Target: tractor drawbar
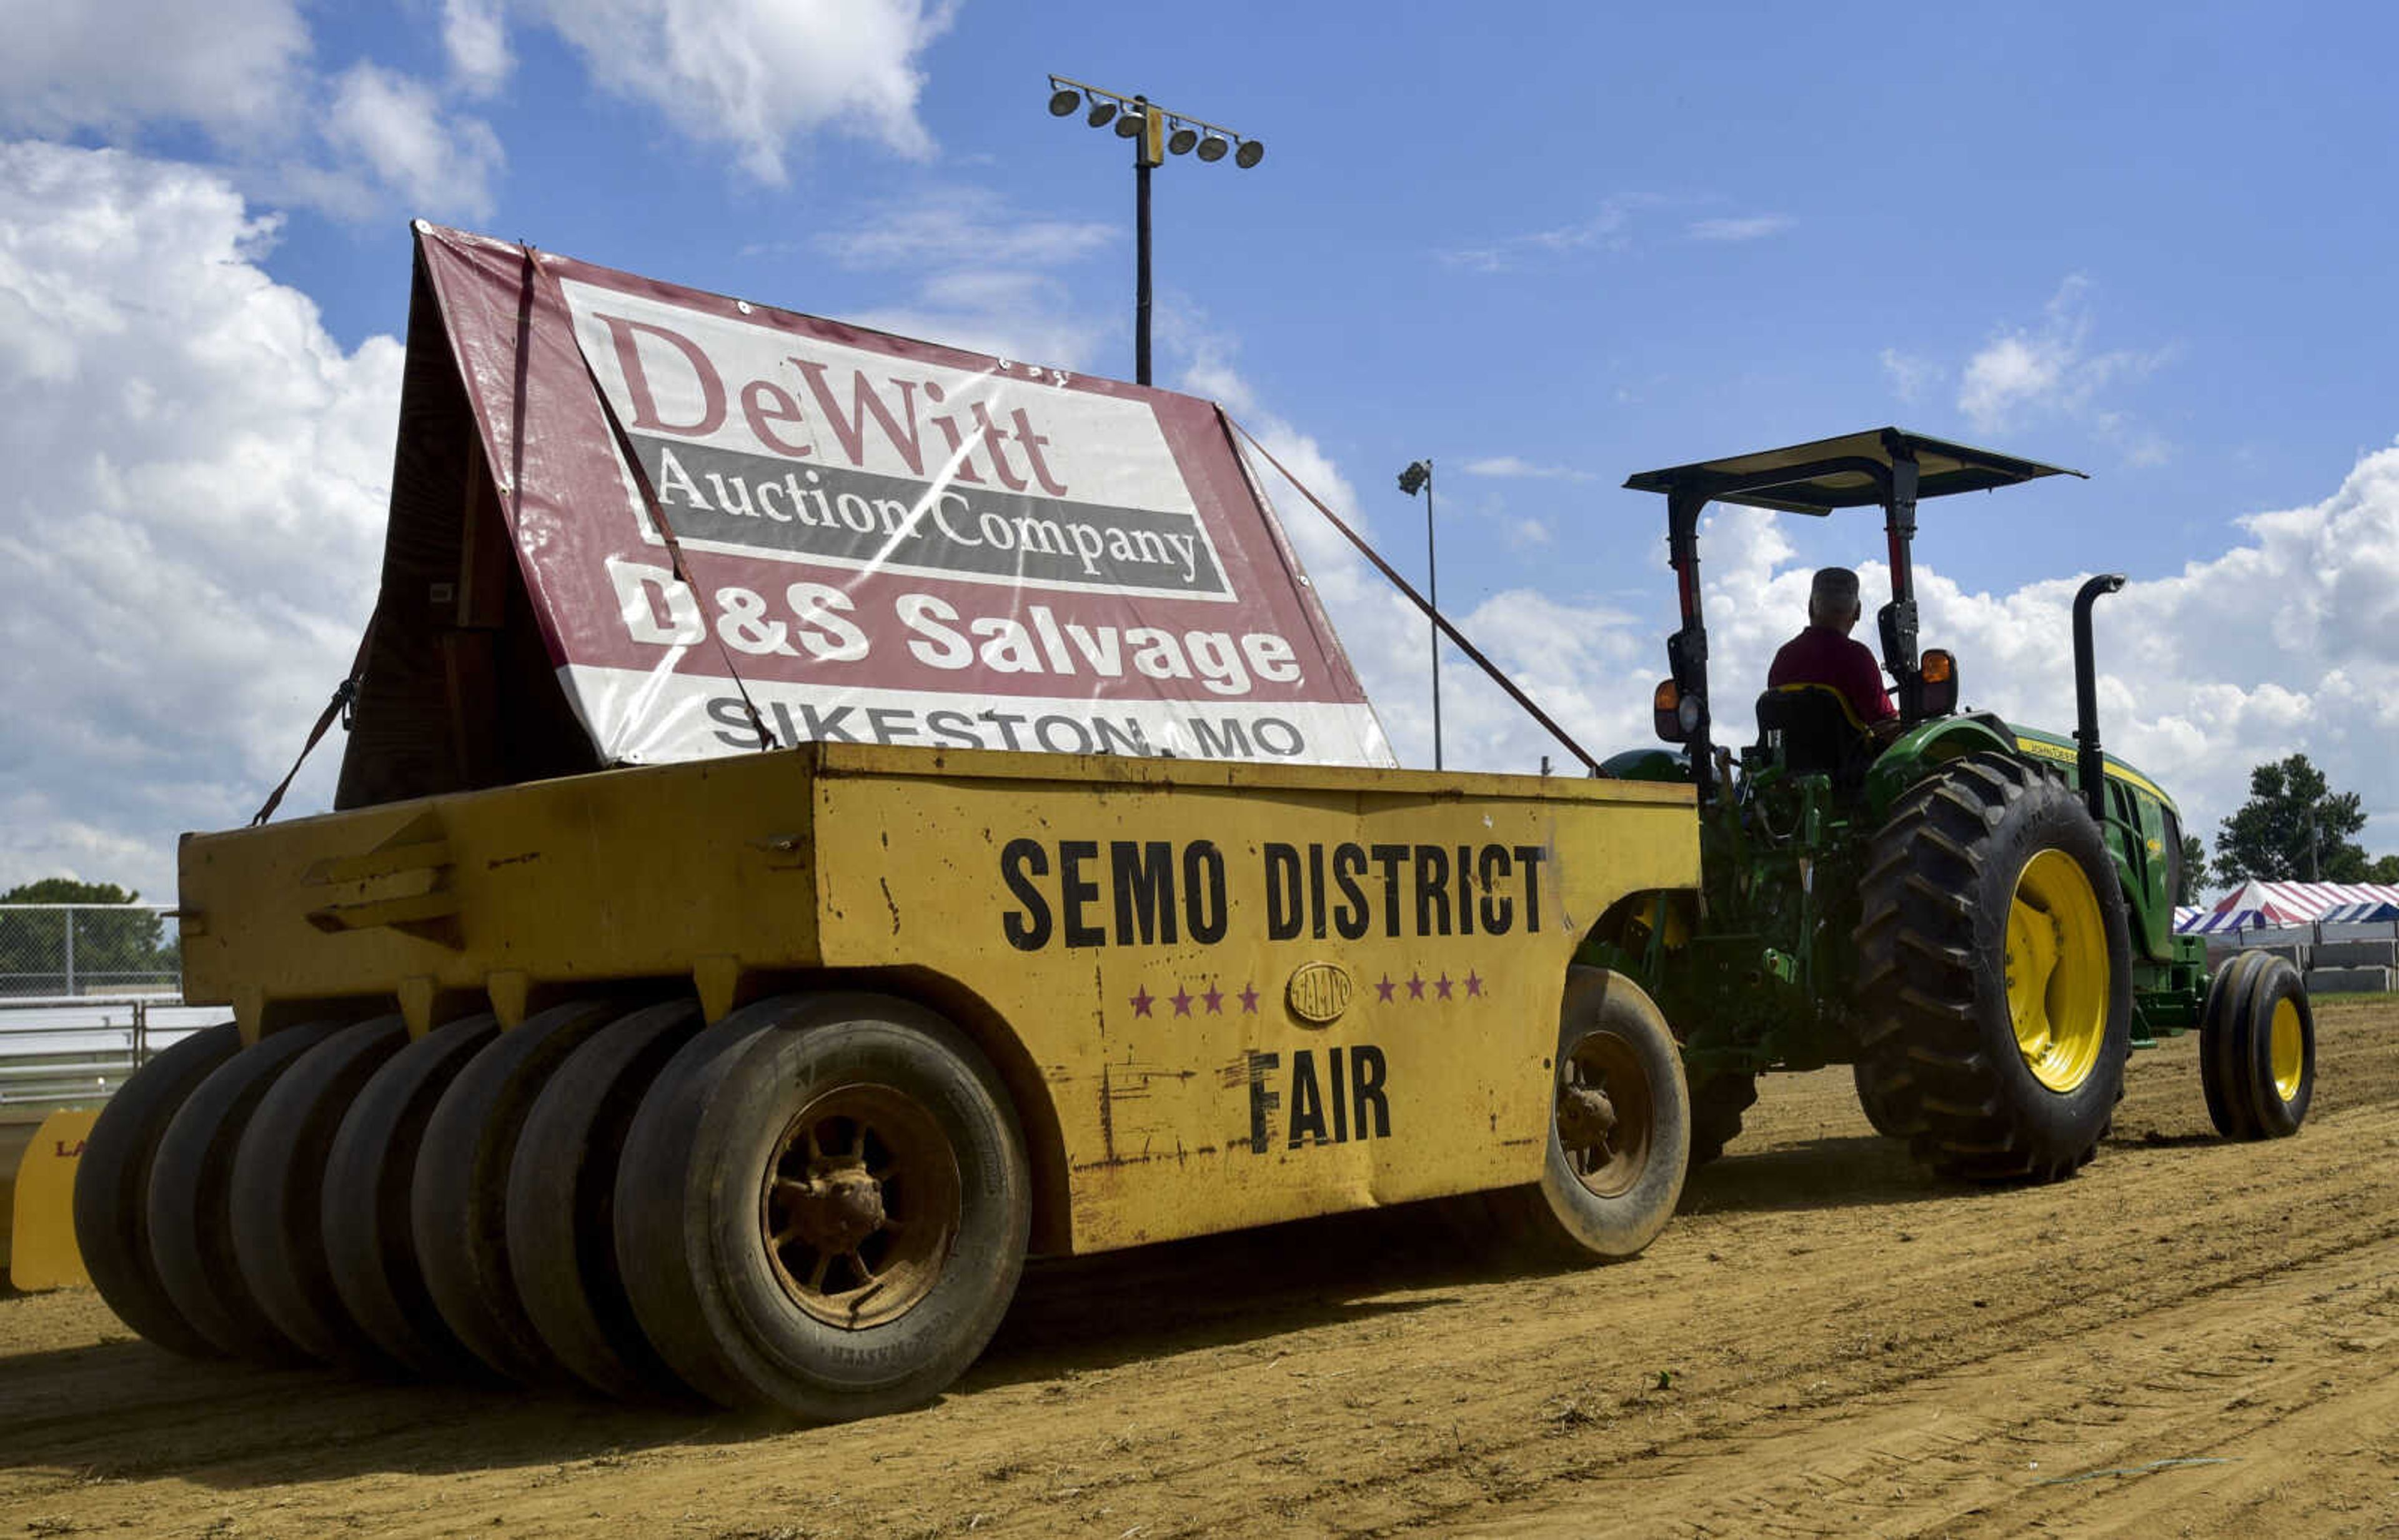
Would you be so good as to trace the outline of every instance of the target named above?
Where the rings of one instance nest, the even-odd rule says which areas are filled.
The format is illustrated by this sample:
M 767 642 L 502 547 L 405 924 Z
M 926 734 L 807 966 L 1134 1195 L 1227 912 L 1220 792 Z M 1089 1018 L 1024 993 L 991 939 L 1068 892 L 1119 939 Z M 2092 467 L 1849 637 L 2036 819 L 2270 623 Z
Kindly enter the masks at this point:
M 2105 824 L 2105 763 L 2098 728 L 2092 622 L 2092 609 L 2099 597 L 2120 591 L 2127 581 L 2122 574 L 2101 574 L 2087 580 L 2079 590 L 2073 607 L 2073 637 L 2077 710 L 2078 773 L 2080 789 L 2093 818 Z

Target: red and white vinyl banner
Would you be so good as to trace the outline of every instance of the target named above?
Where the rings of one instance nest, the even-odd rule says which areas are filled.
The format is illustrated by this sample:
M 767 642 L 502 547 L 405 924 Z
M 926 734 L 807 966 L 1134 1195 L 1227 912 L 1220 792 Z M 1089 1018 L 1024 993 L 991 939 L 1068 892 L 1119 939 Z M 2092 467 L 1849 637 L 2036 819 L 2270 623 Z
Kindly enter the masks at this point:
M 518 558 L 561 680 L 606 763 L 652 763 L 745 751 L 758 745 L 736 677 L 775 738 L 1355 764 L 1394 763 L 1378 722 L 1216 406 L 1191 397 L 1004 360 L 682 289 L 469 234 L 419 225 L 419 243 L 512 528 Z M 613 435 L 595 382 L 633 449 L 693 580 L 684 585 Z

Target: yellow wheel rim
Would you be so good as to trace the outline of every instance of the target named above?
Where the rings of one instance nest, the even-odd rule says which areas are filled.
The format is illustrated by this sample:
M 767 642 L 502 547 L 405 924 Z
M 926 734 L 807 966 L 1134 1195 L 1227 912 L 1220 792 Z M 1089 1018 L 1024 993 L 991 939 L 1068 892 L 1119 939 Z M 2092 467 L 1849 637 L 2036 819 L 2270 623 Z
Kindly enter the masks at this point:
M 2305 1047 L 2304 1036 L 2297 1002 L 2288 996 L 2276 1001 L 2271 1022 L 2270 1036 L 2271 1068 L 2275 1090 L 2284 1104 L 2293 1101 L 2298 1095 L 2304 1070 Z
M 2006 954 L 2008 1005 L 2019 1050 L 2026 1068 L 2043 1087 L 2064 1094 L 2081 1087 L 2097 1065 L 2106 1037 L 2111 982 L 2106 928 L 2095 891 L 2080 865 L 2067 853 L 2052 848 L 2037 854 L 2020 874 L 2009 912 Z

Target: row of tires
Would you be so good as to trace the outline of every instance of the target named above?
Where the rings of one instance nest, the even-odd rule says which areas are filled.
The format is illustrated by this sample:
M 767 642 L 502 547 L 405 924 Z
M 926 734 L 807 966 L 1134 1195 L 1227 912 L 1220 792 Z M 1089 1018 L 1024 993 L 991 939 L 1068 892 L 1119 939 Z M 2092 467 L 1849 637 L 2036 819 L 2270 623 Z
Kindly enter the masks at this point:
M 771 998 L 704 1026 L 691 1000 L 582 1000 L 542 1011 L 505 1032 L 486 1014 L 411 1037 L 400 1017 L 288 1027 L 244 1047 L 232 1023 L 199 1032 L 156 1057 L 109 1101 L 88 1139 L 75 1193 L 76 1233 L 91 1278 L 118 1315 L 152 1342 L 186 1355 L 711 1401 L 825 1421 L 875 1414 L 928 1399 L 966 1370 L 991 1338 L 1015 1292 L 1029 1242 L 1032 1184 L 1023 1139 L 1009 1093 L 984 1054 L 956 1025 L 912 1002 L 871 993 Z M 1451 1213 L 1519 1251 L 1553 1262 L 1624 1259 L 1641 1251 L 1673 1216 L 1687 1164 L 1690 1114 L 1675 1041 L 1648 996 L 1619 974 L 1574 967 L 1565 988 L 1556 1055 L 1556 1106 L 1540 1182 L 1452 1201 Z
M 826 1420 L 872 1414 L 929 1398 L 974 1360 L 1005 1313 L 1023 1263 L 1031 1214 L 1028 1161 L 1009 1097 L 983 1054 L 951 1023 L 907 1001 L 861 993 L 768 999 L 706 1026 L 690 1000 L 583 1000 L 539 1012 L 505 1033 L 489 1015 L 455 1021 L 412 1040 L 400 1018 L 288 1027 L 244 1047 L 231 1023 L 194 1034 L 153 1059 L 102 1110 L 80 1162 L 75 1205 L 77 1238 L 94 1282 L 115 1313 L 152 1342 L 187 1355 L 686 1398 Z

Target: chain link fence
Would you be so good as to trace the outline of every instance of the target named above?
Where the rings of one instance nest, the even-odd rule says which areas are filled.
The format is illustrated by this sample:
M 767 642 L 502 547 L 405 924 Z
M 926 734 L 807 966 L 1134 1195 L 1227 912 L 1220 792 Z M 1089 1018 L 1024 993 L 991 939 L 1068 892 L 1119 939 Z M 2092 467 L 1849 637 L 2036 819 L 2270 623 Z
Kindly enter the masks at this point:
M 179 938 L 166 905 L 0 904 L 0 1000 L 60 1000 L 96 996 L 173 994 L 180 987 Z
M 167 1043 L 225 1014 L 220 1009 L 193 1009 L 182 1006 L 179 936 L 166 905 L 0 904 L 0 1124 L 53 1107 L 98 1105 L 129 1073 Z

